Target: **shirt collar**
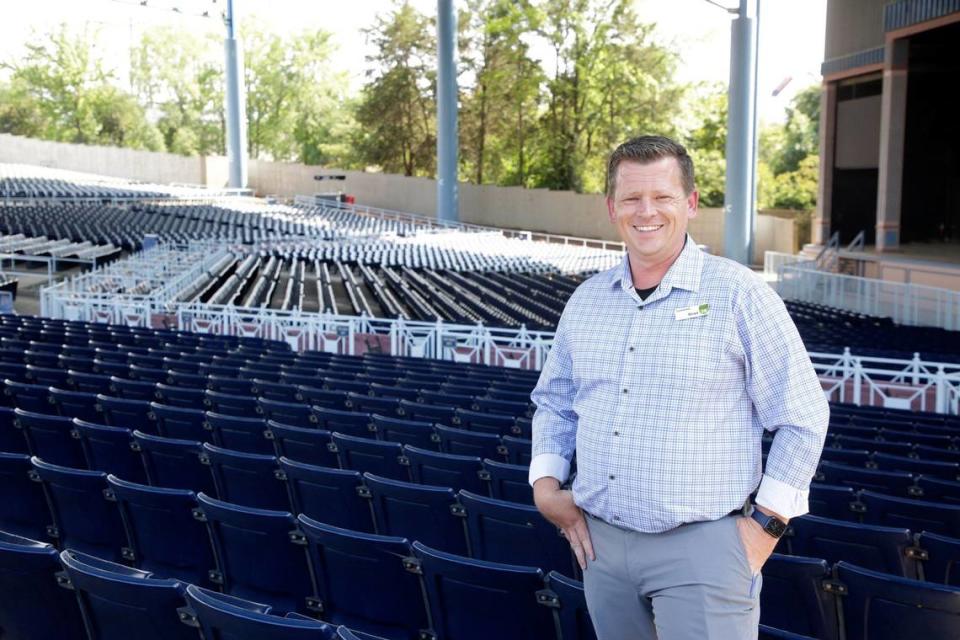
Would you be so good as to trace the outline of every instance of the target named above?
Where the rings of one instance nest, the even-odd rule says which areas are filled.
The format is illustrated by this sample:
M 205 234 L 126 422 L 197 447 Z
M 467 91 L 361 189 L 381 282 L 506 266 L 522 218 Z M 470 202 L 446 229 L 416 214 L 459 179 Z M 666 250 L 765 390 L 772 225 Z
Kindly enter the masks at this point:
M 683 250 L 665 274 L 660 284 L 661 288 L 679 288 L 693 292 L 697 292 L 699 288 L 704 258 L 703 253 L 688 233 Z M 630 271 L 629 254 L 625 253 L 619 268 L 611 269 L 609 281 L 610 285 L 619 284 L 625 291 L 633 288 L 632 275 Z

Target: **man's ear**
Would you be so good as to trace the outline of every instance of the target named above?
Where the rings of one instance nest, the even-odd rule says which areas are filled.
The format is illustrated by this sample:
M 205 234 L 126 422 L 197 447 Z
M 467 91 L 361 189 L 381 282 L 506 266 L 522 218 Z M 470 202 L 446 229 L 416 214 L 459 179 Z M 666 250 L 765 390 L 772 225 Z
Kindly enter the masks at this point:
M 612 198 L 608 196 L 605 200 L 608 212 L 608 216 L 611 223 L 615 223 L 617 217 L 615 209 L 614 202 Z
M 686 201 L 688 212 L 688 218 L 695 218 L 698 212 L 699 196 L 699 192 L 696 190 L 694 190 L 687 196 Z

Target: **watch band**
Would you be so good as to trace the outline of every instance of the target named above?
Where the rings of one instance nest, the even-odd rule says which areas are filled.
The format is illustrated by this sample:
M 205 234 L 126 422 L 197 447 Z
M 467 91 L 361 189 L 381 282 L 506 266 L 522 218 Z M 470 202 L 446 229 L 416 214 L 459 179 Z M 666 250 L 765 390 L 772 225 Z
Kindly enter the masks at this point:
M 763 513 L 754 507 L 751 511 L 750 517 L 759 523 L 765 532 L 772 537 L 778 539 L 783 536 L 787 528 L 787 524 L 775 516 L 767 515 Z

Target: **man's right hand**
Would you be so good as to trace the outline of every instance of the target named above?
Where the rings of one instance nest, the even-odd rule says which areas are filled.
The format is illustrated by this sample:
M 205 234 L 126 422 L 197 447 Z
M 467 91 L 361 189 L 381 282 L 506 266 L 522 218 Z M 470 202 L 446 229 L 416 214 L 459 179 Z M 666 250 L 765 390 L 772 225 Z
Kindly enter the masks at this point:
M 534 484 L 534 501 L 537 508 L 544 517 L 559 528 L 570 544 L 582 570 L 586 570 L 586 559 L 595 560 L 595 556 L 583 511 L 575 504 L 571 491 L 560 489 L 560 483 L 556 478 L 544 477 L 537 480 Z

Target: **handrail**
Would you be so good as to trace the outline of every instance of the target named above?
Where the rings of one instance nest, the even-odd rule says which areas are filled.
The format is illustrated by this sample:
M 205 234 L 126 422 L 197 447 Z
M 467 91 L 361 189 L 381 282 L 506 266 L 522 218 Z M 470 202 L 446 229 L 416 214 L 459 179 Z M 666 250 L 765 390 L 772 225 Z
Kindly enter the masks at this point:
M 865 239 L 865 231 L 861 230 L 847 246 L 845 251 L 861 251 L 864 249 Z

